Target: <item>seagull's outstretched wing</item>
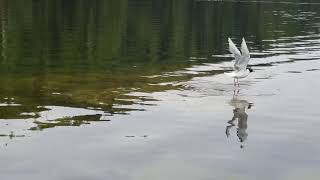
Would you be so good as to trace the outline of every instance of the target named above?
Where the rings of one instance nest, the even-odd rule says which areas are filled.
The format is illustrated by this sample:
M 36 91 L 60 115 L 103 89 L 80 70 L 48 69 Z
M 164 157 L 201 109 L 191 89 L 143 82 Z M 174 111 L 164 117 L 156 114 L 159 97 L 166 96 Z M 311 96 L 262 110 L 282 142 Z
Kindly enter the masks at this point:
M 236 61 L 240 59 L 241 58 L 241 54 L 239 50 L 238 49 L 230 38 L 228 38 L 229 46 L 229 50 L 234 56 Z
M 250 57 L 250 54 L 244 38 L 242 39 L 241 50 L 242 54 L 240 59 L 238 60 L 236 59 L 235 65 L 235 69 L 239 71 L 241 70 L 245 70 L 249 61 Z

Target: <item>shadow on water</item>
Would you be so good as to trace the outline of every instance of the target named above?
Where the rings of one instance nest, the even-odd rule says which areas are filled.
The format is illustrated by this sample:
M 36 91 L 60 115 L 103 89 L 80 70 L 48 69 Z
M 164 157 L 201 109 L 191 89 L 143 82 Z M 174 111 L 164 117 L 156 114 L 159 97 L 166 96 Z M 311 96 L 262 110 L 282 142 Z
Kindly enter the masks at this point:
M 246 111 L 252 108 L 253 104 L 254 103 L 250 103 L 246 100 L 240 97 L 239 98 L 239 93 L 240 89 L 235 89 L 234 92 L 232 100 L 228 103 L 235 109 L 231 110 L 233 111 L 233 115 L 232 119 L 227 122 L 228 124 L 225 131 L 227 137 L 229 138 L 231 129 L 236 126 L 236 133 L 238 138 L 240 142 L 241 143 L 240 148 L 244 148 L 244 147 L 243 143 L 247 140 L 248 136 L 247 130 L 248 126 L 248 115 Z

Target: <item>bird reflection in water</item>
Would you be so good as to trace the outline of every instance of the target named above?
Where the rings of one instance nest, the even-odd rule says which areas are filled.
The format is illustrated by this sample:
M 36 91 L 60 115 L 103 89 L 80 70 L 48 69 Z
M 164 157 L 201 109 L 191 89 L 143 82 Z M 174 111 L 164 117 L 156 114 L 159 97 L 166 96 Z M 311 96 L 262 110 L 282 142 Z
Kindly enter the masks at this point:
M 228 121 L 228 125 L 226 128 L 226 136 L 229 137 L 230 135 L 230 131 L 235 125 L 236 127 L 236 121 L 238 122 L 237 127 L 237 135 L 241 143 L 240 148 L 243 148 L 243 142 L 247 139 L 248 135 L 247 131 L 246 133 L 247 128 L 248 114 L 246 113 L 246 109 L 250 109 L 251 108 L 253 104 L 248 102 L 248 101 L 243 99 L 239 99 L 238 94 L 239 96 L 239 90 L 235 90 L 233 96 L 233 97 L 229 104 L 234 107 L 233 111 L 233 115 L 232 119 Z

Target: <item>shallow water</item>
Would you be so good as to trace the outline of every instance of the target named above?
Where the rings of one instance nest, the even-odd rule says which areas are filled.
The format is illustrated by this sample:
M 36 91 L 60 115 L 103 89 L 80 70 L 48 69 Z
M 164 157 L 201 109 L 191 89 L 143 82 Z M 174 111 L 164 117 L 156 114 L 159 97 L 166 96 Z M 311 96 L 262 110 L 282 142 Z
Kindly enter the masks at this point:
M 317 130 L 320 125 L 318 108 L 320 104 L 318 97 L 320 87 L 316 77 L 320 75 L 320 4 L 315 1 L 304 1 L 289 3 L 214 1 L 127 1 L 123 0 L 111 1 L 94 0 L 62 1 L 0 0 L 0 43 L 0 84 L 0 158 L 1 162 L 0 179 L 282 179 L 319 179 L 320 156 Z M 255 72 L 242 81 L 239 89 L 234 88 L 233 81 L 222 73 L 232 69 L 232 59 L 228 52 L 227 37 L 232 37 L 237 45 L 245 36 L 252 56 L 249 64 Z

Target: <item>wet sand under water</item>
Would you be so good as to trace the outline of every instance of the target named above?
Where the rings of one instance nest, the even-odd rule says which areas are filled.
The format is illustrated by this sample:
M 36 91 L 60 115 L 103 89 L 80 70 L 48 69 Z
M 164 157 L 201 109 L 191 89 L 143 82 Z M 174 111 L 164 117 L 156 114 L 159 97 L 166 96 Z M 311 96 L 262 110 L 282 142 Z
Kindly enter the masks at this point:
M 320 90 L 318 77 L 320 77 L 320 61 L 314 60 L 279 64 L 273 66 L 257 67 L 254 73 L 248 78 L 242 81 L 238 94 L 234 94 L 233 80 L 221 74 L 194 78 L 184 84 L 186 90 L 175 90 L 150 94 L 150 96 L 160 100 L 155 102 L 155 106 L 147 106 L 145 111 L 116 116 L 109 122 L 102 122 L 76 128 L 63 127 L 52 130 L 32 133 L 29 137 L 18 138 L 1 150 L 0 159 L 6 166 L 1 167 L 0 174 L 1 179 L 142 179 L 291 179 L 318 179 L 320 175 L 318 171 L 320 160 L 319 150 L 320 146 L 317 142 L 320 136 L 317 132 L 320 123 L 317 118 L 320 116 L 318 95 Z

